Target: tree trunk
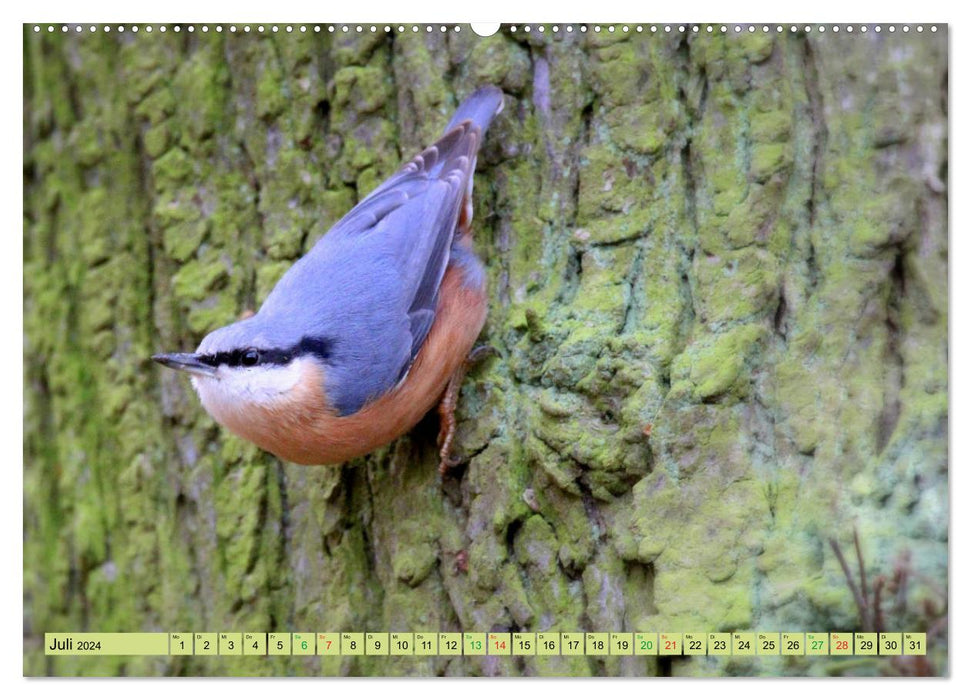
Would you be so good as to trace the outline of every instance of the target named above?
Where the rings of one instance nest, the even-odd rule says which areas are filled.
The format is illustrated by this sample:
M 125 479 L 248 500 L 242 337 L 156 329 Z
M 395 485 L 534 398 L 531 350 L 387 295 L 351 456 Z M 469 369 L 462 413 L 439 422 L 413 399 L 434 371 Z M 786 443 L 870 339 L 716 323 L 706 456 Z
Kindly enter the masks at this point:
M 691 675 L 840 673 L 834 657 L 56 657 L 43 656 L 44 631 L 838 631 L 865 627 L 828 539 L 850 552 L 857 529 L 870 584 L 885 575 L 883 629 L 928 631 L 934 672 L 946 672 L 946 635 L 933 636 L 934 620 L 945 615 L 948 562 L 947 32 L 788 32 L 649 32 L 509 27 L 487 39 L 462 31 L 284 31 L 127 31 L 50 33 L 25 26 L 24 179 L 24 534 L 25 672 L 31 674 Z M 461 393 L 456 450 L 465 463 L 444 479 L 438 477 L 435 416 L 387 448 L 338 468 L 284 464 L 215 425 L 184 378 L 149 361 L 153 352 L 192 350 L 206 333 L 259 306 L 280 275 L 358 200 L 440 133 L 460 97 L 489 82 L 505 89 L 506 107 L 489 133 L 476 175 L 474 245 L 488 268 L 491 304 L 483 339 L 500 355 L 471 371 Z M 885 661 L 864 658 L 861 673 L 888 669 Z

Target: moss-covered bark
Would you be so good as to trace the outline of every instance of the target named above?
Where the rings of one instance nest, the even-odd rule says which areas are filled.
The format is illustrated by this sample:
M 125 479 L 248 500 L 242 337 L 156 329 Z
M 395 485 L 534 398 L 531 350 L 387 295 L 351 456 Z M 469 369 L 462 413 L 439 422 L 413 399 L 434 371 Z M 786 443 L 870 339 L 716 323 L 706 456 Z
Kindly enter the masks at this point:
M 910 587 L 899 609 L 886 609 L 888 629 L 927 629 L 924 598 L 942 609 L 947 570 L 947 34 L 677 34 L 509 31 L 483 40 L 464 27 L 457 33 L 159 33 L 25 33 L 25 389 L 24 504 L 25 672 L 32 674 L 825 674 L 844 670 L 827 657 L 650 659 L 646 658 L 46 658 L 40 650 L 44 631 L 838 630 L 859 628 L 857 612 L 827 539 L 847 545 L 858 528 L 871 577 L 892 571 L 909 552 Z M 492 302 L 485 338 L 501 355 L 472 372 L 463 387 L 457 443 L 468 464 L 443 481 L 437 476 L 434 418 L 388 448 L 339 469 L 283 464 L 214 425 L 183 378 L 150 363 L 152 352 L 193 348 L 206 332 L 257 306 L 280 275 L 358 199 L 439 132 L 459 98 L 484 82 L 501 85 L 508 99 L 480 158 L 476 190 L 476 247 L 488 266 Z M 946 671 L 946 639 L 930 641 L 935 671 Z M 888 668 L 872 659 L 861 672 Z

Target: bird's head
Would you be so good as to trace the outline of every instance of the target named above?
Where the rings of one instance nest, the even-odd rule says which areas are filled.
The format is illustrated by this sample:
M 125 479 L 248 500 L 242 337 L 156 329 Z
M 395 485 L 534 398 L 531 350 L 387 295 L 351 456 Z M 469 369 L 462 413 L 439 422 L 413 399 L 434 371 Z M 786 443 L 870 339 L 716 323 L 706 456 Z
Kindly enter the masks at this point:
M 194 353 L 157 354 L 151 358 L 164 366 L 189 373 L 193 385 L 206 409 L 218 421 L 234 429 L 238 423 L 255 419 L 254 412 L 321 408 L 299 405 L 317 397 L 323 402 L 323 366 L 331 355 L 331 342 L 321 337 L 281 333 L 278 324 L 266 324 L 258 315 L 218 329 L 207 335 Z M 276 332 L 268 332 L 275 325 Z

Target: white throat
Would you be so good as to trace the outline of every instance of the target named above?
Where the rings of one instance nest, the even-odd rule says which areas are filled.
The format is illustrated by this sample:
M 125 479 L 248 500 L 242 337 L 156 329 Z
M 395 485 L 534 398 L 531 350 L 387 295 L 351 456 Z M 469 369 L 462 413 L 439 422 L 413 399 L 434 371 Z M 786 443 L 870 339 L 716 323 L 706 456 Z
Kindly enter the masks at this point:
M 296 388 L 304 374 L 307 358 L 298 358 L 286 365 L 260 365 L 253 367 L 231 367 L 224 365 L 218 367 L 214 376 L 193 375 L 191 381 L 207 411 L 219 420 L 228 413 L 236 413 L 252 406 L 269 407 L 290 395 Z

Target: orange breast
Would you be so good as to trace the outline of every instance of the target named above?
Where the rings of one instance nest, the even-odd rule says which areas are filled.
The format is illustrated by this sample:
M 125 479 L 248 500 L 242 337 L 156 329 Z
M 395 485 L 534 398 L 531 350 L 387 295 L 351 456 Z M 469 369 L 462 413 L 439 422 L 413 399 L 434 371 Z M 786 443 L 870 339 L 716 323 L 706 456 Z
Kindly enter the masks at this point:
M 308 372 L 290 398 L 260 410 L 262 414 L 256 421 L 251 414 L 246 421 L 229 420 L 224 424 L 236 433 L 285 460 L 307 465 L 335 464 L 363 455 L 390 442 L 410 430 L 440 400 L 449 380 L 468 356 L 484 324 L 487 311 L 485 288 L 471 289 L 463 284 L 463 274 L 459 266 L 449 265 L 442 281 L 435 321 L 405 380 L 389 393 L 367 405 L 355 414 L 342 417 L 318 408 L 320 388 L 323 384 L 320 368 L 308 363 Z

